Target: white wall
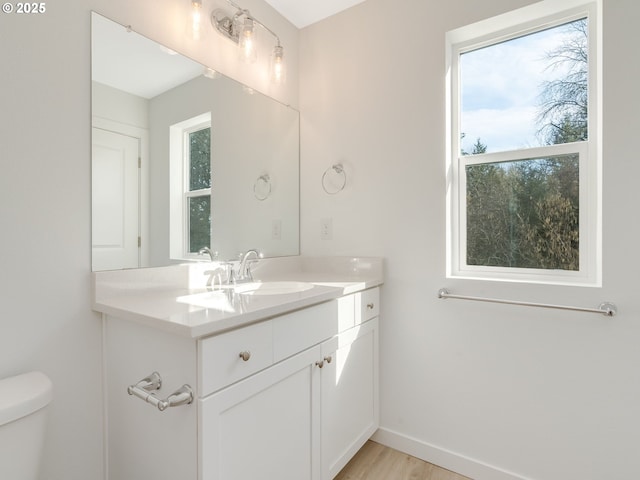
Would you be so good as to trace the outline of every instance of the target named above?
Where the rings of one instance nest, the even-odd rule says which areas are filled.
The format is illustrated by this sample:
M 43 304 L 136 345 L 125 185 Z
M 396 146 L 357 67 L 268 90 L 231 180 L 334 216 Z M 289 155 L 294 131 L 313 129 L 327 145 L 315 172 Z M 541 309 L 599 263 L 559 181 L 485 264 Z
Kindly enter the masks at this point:
M 148 112 L 149 108 L 149 100 L 94 81 L 92 84 L 92 95 L 91 112 L 93 119 L 104 119 L 126 125 L 148 130 L 149 118 Z
M 383 288 L 381 322 L 381 421 L 383 429 L 378 439 L 480 479 L 524 478 L 543 480 L 639 478 L 640 474 L 640 381 L 639 366 L 640 302 L 635 275 L 640 267 L 637 246 L 640 228 L 636 207 L 640 202 L 640 169 L 635 141 L 640 124 L 637 114 L 640 61 L 636 50 L 640 37 L 635 24 L 640 15 L 640 4 L 634 0 L 604 0 L 604 285 L 601 289 L 512 285 L 474 281 L 453 281 L 445 279 L 444 32 L 525 5 L 532 0 L 453 0 L 447 1 L 369 0 L 345 12 L 303 30 L 300 36 L 302 137 L 302 254 L 380 255 L 386 258 L 386 281 Z M 436 299 L 438 289 L 445 286 L 460 293 L 596 307 L 604 299 L 617 303 L 620 313 L 613 319 L 595 315 Z M 324 194 L 320 182 L 323 171 L 337 161 L 344 162 L 348 177 L 346 190 L 335 197 Z M 333 218 L 333 240 L 320 240 L 320 218 Z
M 297 30 L 260 0 L 246 0 L 243 4 L 280 35 L 286 50 L 289 71 L 286 87 L 269 87 L 261 64 L 248 67 L 237 65 L 234 45 L 211 31 L 199 44 L 188 43 L 183 34 L 188 2 L 171 0 L 91 0 L 85 1 L 58 0 L 46 2 L 47 13 L 39 15 L 0 14 L 0 223 L 2 230 L 0 238 L 0 378 L 32 369 L 42 370 L 52 379 L 55 389 L 45 450 L 43 480 L 95 480 L 103 477 L 101 398 L 101 336 L 99 316 L 90 310 L 90 130 L 91 126 L 90 9 L 95 10 L 164 43 L 285 102 L 296 105 L 298 96 L 297 73 Z M 213 8 L 212 2 L 204 0 L 205 8 Z
M 382 422 L 389 440 L 417 452 L 475 472 L 487 471 L 497 479 L 495 471 L 464 460 L 464 456 L 534 479 L 623 479 L 639 477 L 640 377 L 635 367 L 639 363 L 640 297 L 636 292 L 638 218 L 640 162 L 636 161 L 638 54 L 640 3 L 633 0 L 605 0 L 605 82 L 604 285 L 603 289 L 531 288 L 472 282 L 444 282 L 444 31 L 526 4 L 532 0 L 453 0 L 447 1 L 369 0 L 361 5 L 302 31 L 300 106 L 303 114 L 302 233 L 304 254 L 384 255 L 387 269 L 382 318 Z M 61 0 L 49 2 L 44 15 L 0 15 L 2 78 L 0 92 L 0 269 L 0 377 L 36 368 L 51 376 L 55 386 L 43 475 L 48 480 L 94 480 L 103 476 L 99 320 L 89 307 L 90 231 L 90 9 L 94 9 L 294 106 L 298 102 L 296 30 L 259 0 L 242 3 L 281 35 L 289 63 L 287 87 L 270 92 L 264 78 L 237 64 L 231 48 L 212 34 L 195 46 L 181 36 L 185 2 L 169 0 Z M 617 303 L 621 312 L 614 318 L 437 300 L 435 291 L 445 285 L 463 292 L 593 306 L 606 298 Z M 348 185 L 343 193 L 329 198 L 319 186 L 322 172 L 338 160 L 347 167 Z M 320 218 L 333 217 L 334 240 L 320 241 Z
M 268 257 L 299 254 L 299 161 L 299 113 L 261 94 L 247 94 L 239 84 L 223 77 L 213 80 L 201 76 L 150 99 L 150 169 L 151 265 L 158 266 L 171 264 L 170 243 L 170 202 L 169 185 L 176 180 L 170 176 L 170 142 L 167 133 L 171 126 L 207 112 L 211 114 L 212 137 L 211 146 L 212 150 L 213 234 L 211 248 L 219 253 L 221 259 L 236 259 L 238 253 L 257 247 Z M 253 189 L 258 177 L 266 173 L 270 175 L 272 186 L 271 196 L 263 201 L 256 200 Z M 281 220 L 281 239 L 272 239 L 272 221 Z M 181 202 L 182 184 L 178 175 L 178 182 Z

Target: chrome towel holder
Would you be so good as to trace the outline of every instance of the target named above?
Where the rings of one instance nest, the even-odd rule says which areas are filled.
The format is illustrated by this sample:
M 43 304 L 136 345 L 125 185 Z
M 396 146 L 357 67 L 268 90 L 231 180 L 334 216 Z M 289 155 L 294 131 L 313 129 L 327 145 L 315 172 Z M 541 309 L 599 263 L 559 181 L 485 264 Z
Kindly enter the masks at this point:
M 323 190 L 330 195 L 334 195 L 343 190 L 346 184 L 346 173 L 342 164 L 338 163 L 333 165 L 326 170 L 323 175 L 321 181 Z
M 513 305 L 558 309 L 601 314 L 610 317 L 617 315 L 617 309 L 616 305 L 610 302 L 603 302 L 596 308 L 591 308 L 571 306 L 560 305 L 539 303 L 520 301 L 500 299 L 452 294 L 447 289 L 443 288 L 438 291 L 438 298 L 443 299 L 457 299 Z
M 255 198 L 261 201 L 265 200 L 270 196 L 272 191 L 272 187 L 270 175 L 265 173 L 258 177 L 254 185 L 253 189 Z
M 135 384 L 128 386 L 127 390 L 128 394 L 137 397 L 154 406 L 159 410 L 163 411 L 170 407 L 175 407 L 190 404 L 194 401 L 194 395 L 190 386 L 185 384 L 181 387 L 162 400 L 156 397 L 153 391 L 161 389 L 162 383 L 161 375 L 157 372 L 152 373 Z

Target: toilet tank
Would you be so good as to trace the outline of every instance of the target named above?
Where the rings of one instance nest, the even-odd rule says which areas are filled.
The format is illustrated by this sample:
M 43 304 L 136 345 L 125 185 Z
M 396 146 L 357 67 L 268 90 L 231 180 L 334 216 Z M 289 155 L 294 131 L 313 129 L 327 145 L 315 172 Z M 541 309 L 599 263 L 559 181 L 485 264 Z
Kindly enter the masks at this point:
M 0 380 L 0 479 L 23 480 L 37 480 L 44 437 L 46 420 L 45 409 L 52 399 L 52 384 L 48 377 L 40 372 L 32 372 Z

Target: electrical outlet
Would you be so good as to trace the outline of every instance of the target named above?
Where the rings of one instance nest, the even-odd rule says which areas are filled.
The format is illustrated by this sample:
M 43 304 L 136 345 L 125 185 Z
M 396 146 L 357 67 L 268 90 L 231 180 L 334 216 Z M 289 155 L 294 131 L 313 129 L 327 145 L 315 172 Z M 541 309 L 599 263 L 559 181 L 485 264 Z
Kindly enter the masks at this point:
M 333 236 L 332 218 L 321 218 L 320 232 L 320 236 L 322 240 L 332 240 Z
M 282 223 L 280 219 L 274 219 L 272 222 L 272 233 L 271 238 L 274 240 L 281 240 L 282 234 Z

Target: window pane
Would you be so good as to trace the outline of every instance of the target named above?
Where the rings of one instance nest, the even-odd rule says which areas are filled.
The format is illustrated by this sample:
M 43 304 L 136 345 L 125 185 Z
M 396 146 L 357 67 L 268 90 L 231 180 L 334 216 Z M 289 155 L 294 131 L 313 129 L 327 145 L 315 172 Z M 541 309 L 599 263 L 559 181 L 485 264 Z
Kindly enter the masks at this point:
M 460 107 L 461 155 L 502 151 L 587 140 L 588 65 L 587 48 L 587 18 L 468 52 L 460 55 Z
M 569 270 L 576 272 L 579 268 L 579 164 L 578 153 L 556 157 L 471 165 L 466 165 L 467 205 L 467 265 Z
M 191 191 L 210 188 L 211 184 L 210 149 L 210 127 L 204 129 L 189 133 L 189 190 Z
M 193 197 L 188 198 L 189 204 L 189 253 L 197 253 L 202 247 L 211 245 L 211 197 L 208 195 L 205 196 Z

